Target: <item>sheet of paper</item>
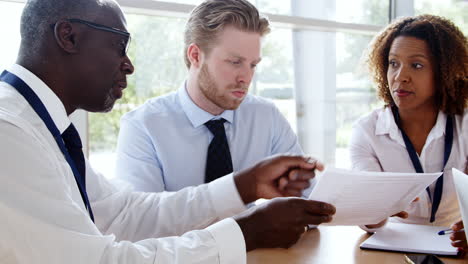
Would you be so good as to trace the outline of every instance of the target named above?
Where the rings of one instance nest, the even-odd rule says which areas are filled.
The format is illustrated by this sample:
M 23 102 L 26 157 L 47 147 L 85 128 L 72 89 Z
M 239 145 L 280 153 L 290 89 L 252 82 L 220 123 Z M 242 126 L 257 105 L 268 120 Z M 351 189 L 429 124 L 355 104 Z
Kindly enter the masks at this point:
M 438 235 L 437 233 L 442 230 L 447 229 L 447 227 L 443 227 L 411 224 L 393 223 L 390 222 L 383 228 L 378 231 L 360 245 L 361 248 L 387 250 L 405 252 L 420 253 L 442 255 L 457 255 L 457 248 L 452 247 L 449 235 Z
M 454 184 L 456 188 L 460 209 L 463 221 L 465 225 L 465 230 L 467 230 L 468 231 L 466 227 L 468 227 L 468 175 L 467 175 L 460 171 L 452 167 L 452 171 L 454 179 Z
M 323 174 L 319 176 L 316 184 L 308 199 L 326 202 L 334 205 L 337 210 L 332 221 L 326 225 L 361 225 L 374 224 L 378 223 L 389 216 L 402 211 L 432 183 L 443 173 L 425 173 L 421 174 L 413 173 L 366 172 L 358 172 L 332 168 L 326 169 Z

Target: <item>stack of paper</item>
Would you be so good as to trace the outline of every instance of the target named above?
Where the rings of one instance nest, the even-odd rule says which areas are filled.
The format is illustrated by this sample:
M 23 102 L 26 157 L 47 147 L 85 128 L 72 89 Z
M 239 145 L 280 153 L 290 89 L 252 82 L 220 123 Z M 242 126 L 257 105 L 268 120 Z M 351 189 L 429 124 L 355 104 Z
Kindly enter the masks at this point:
M 308 199 L 326 202 L 332 204 L 336 207 L 336 213 L 331 222 L 326 225 L 354 225 L 375 224 L 398 212 L 402 211 L 432 183 L 443 173 L 399 173 L 377 172 L 362 172 L 350 171 L 339 169 L 327 169 L 318 179 L 316 184 Z

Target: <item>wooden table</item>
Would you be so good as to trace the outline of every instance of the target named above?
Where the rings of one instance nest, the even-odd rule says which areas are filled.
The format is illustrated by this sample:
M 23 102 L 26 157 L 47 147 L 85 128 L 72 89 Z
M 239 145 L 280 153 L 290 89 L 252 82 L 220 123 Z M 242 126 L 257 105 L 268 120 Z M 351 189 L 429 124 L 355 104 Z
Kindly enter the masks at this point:
M 302 263 L 313 264 L 317 263 L 324 264 L 393 264 L 404 263 L 404 253 L 389 252 L 370 250 L 361 250 L 359 246 L 369 235 L 358 227 L 352 226 L 321 226 L 317 229 L 314 229 L 309 231 L 302 236 L 298 243 L 289 249 L 260 249 L 249 252 L 247 258 L 247 264 L 254 264 L 264 263 L 271 264 L 298 264 Z M 455 264 L 468 263 L 468 256 L 463 259 L 457 258 L 445 257 L 441 258 L 445 264 Z

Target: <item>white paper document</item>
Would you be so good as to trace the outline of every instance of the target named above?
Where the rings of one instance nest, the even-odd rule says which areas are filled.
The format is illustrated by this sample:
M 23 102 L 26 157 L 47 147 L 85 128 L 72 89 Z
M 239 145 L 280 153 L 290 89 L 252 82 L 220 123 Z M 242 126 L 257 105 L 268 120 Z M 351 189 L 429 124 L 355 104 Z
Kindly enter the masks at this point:
M 466 227 L 468 227 L 468 175 L 467 175 L 460 171 L 452 167 L 452 171 L 454 179 L 454 185 L 455 185 L 461 213 L 463 222 L 466 230 L 468 231 Z
M 438 232 L 448 228 L 444 227 L 422 225 L 395 223 L 388 223 L 384 228 L 380 229 L 374 234 L 360 245 L 361 248 L 368 249 L 374 249 L 396 251 L 403 252 L 420 253 L 442 255 L 457 255 L 457 248 L 451 246 L 450 235 L 438 235 Z
M 443 173 L 401 173 L 379 172 L 361 172 L 338 169 L 326 169 L 323 174 L 319 176 L 317 182 L 308 199 L 330 203 L 336 207 L 336 213 L 333 217 L 332 221 L 325 225 L 360 225 L 375 224 L 398 212 L 402 211 L 432 183 Z

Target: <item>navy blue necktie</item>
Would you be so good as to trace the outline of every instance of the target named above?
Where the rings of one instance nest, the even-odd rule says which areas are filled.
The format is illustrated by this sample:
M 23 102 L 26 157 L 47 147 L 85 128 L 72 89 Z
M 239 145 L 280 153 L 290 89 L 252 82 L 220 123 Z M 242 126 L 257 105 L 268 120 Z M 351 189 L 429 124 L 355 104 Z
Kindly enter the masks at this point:
M 52 119 L 46 108 L 40 99 L 30 87 L 21 79 L 15 75 L 7 71 L 3 71 L 0 76 L 0 80 L 9 84 L 17 90 L 26 100 L 42 120 L 54 138 L 58 146 L 63 154 L 73 173 L 85 206 L 89 214 L 92 221 L 94 222 L 94 218 L 88 198 L 86 190 L 85 177 L 85 162 L 80 137 L 74 125 L 72 124 L 66 129 L 62 135 Z
M 82 150 L 82 143 L 80 138 L 78 132 L 73 124 L 69 124 L 71 125 L 62 133 L 62 137 L 64 141 L 66 147 L 80 175 L 79 179 L 77 181 L 81 182 L 84 187 L 85 185 L 85 163 L 84 156 Z
M 94 217 L 91 208 L 88 198 L 86 190 L 86 167 L 84 155 L 82 149 L 82 143 L 78 132 L 72 122 L 72 124 L 62 133 L 62 138 L 65 144 L 65 146 L 75 166 L 78 171 L 78 175 L 75 175 L 75 179 L 77 183 L 80 188 L 79 189 L 81 195 L 92 220 L 94 221 Z
M 205 123 L 205 125 L 211 132 L 214 136 L 208 147 L 207 161 L 206 165 L 205 176 L 205 184 L 232 172 L 233 170 L 232 161 L 229 146 L 228 144 L 224 126 L 225 119 L 220 119 L 218 120 L 211 120 Z

